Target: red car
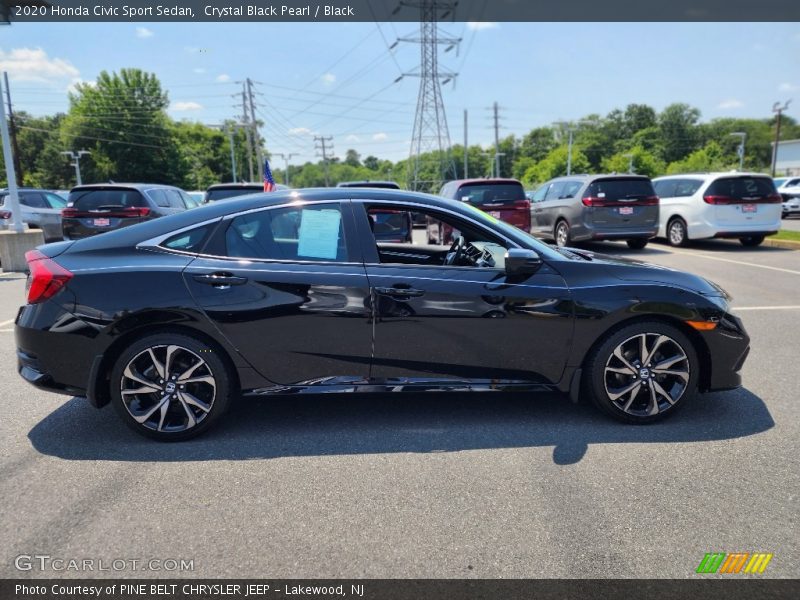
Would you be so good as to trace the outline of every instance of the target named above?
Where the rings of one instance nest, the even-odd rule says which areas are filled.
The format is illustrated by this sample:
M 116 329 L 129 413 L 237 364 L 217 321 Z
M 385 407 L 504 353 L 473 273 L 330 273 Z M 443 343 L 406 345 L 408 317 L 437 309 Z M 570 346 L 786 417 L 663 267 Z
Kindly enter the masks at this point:
M 446 198 L 466 202 L 498 219 L 529 232 L 531 226 L 530 203 L 526 197 L 523 186 L 518 180 L 497 178 L 493 179 L 471 179 L 450 181 L 443 186 L 439 195 Z M 454 239 L 453 230 L 448 225 L 429 219 L 427 225 L 428 244 L 450 244 Z

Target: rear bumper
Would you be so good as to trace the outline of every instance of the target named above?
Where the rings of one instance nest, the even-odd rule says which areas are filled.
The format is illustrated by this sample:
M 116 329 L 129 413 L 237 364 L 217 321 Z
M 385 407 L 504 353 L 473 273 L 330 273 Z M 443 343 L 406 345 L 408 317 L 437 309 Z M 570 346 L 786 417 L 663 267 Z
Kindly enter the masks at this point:
M 768 221 L 753 225 L 749 225 L 745 223 L 717 223 L 704 220 L 689 223 L 687 227 L 688 238 L 693 240 L 715 238 L 736 238 L 759 235 L 770 235 L 776 233 L 780 228 L 780 214 L 775 214 L 775 221 Z
M 597 228 L 589 226 L 585 226 L 585 231 L 581 234 L 573 236 L 575 241 L 594 240 L 598 241 L 609 240 L 649 239 L 655 237 L 658 231 L 658 225 L 653 225 L 652 227 L 640 228 Z
M 721 238 L 725 239 L 745 237 L 762 236 L 766 237 L 778 233 L 777 229 L 773 230 L 735 231 L 721 231 L 714 234 L 713 238 Z
M 32 385 L 40 389 L 51 392 L 73 396 L 85 396 L 85 390 L 56 381 L 52 375 L 46 371 L 39 359 L 38 355 L 25 351 L 17 349 L 17 368 L 18 372 L 23 379 Z

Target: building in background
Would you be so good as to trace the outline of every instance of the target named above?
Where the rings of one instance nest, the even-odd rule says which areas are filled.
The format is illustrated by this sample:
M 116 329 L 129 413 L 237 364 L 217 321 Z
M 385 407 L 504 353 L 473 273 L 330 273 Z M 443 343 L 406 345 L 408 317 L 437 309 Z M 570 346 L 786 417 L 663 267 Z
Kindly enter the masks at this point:
M 800 175 L 800 139 L 794 140 L 785 140 L 778 143 L 775 172 L 776 176 L 795 175 Z

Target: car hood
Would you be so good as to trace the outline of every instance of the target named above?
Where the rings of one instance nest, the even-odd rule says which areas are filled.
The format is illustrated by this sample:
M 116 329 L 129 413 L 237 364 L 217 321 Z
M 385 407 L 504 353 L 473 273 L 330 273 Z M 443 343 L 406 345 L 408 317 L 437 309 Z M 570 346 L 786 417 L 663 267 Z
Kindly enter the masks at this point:
M 730 300 L 730 295 L 719 285 L 698 275 L 638 260 L 592 252 L 581 249 L 568 248 L 568 250 L 604 268 L 608 274 L 620 280 L 641 283 L 650 283 L 670 286 L 693 291 L 706 296 L 720 296 Z

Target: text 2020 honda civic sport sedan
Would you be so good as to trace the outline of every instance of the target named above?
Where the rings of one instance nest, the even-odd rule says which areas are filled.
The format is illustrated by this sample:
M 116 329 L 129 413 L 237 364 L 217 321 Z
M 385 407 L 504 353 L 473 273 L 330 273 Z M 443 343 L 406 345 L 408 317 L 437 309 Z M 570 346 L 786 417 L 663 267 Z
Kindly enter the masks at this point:
M 589 399 L 614 418 L 633 423 L 653 422 L 688 402 L 696 391 L 736 388 L 750 342 L 740 320 L 728 312 L 729 297 L 720 287 L 698 276 L 637 262 L 574 250 L 553 248 L 465 203 L 404 191 L 337 188 L 259 194 L 210 205 L 83 240 L 45 245 L 27 255 L 30 271 L 28 299 L 16 318 L 18 369 L 23 378 L 42 389 L 85 397 L 96 407 L 111 403 L 127 424 L 140 433 L 161 440 L 181 440 L 199 434 L 218 421 L 235 397 L 306 392 L 473 390 L 558 391 Z M 374 241 L 375 216 L 388 210 L 421 213 L 450 227 L 458 234 L 449 246 Z

